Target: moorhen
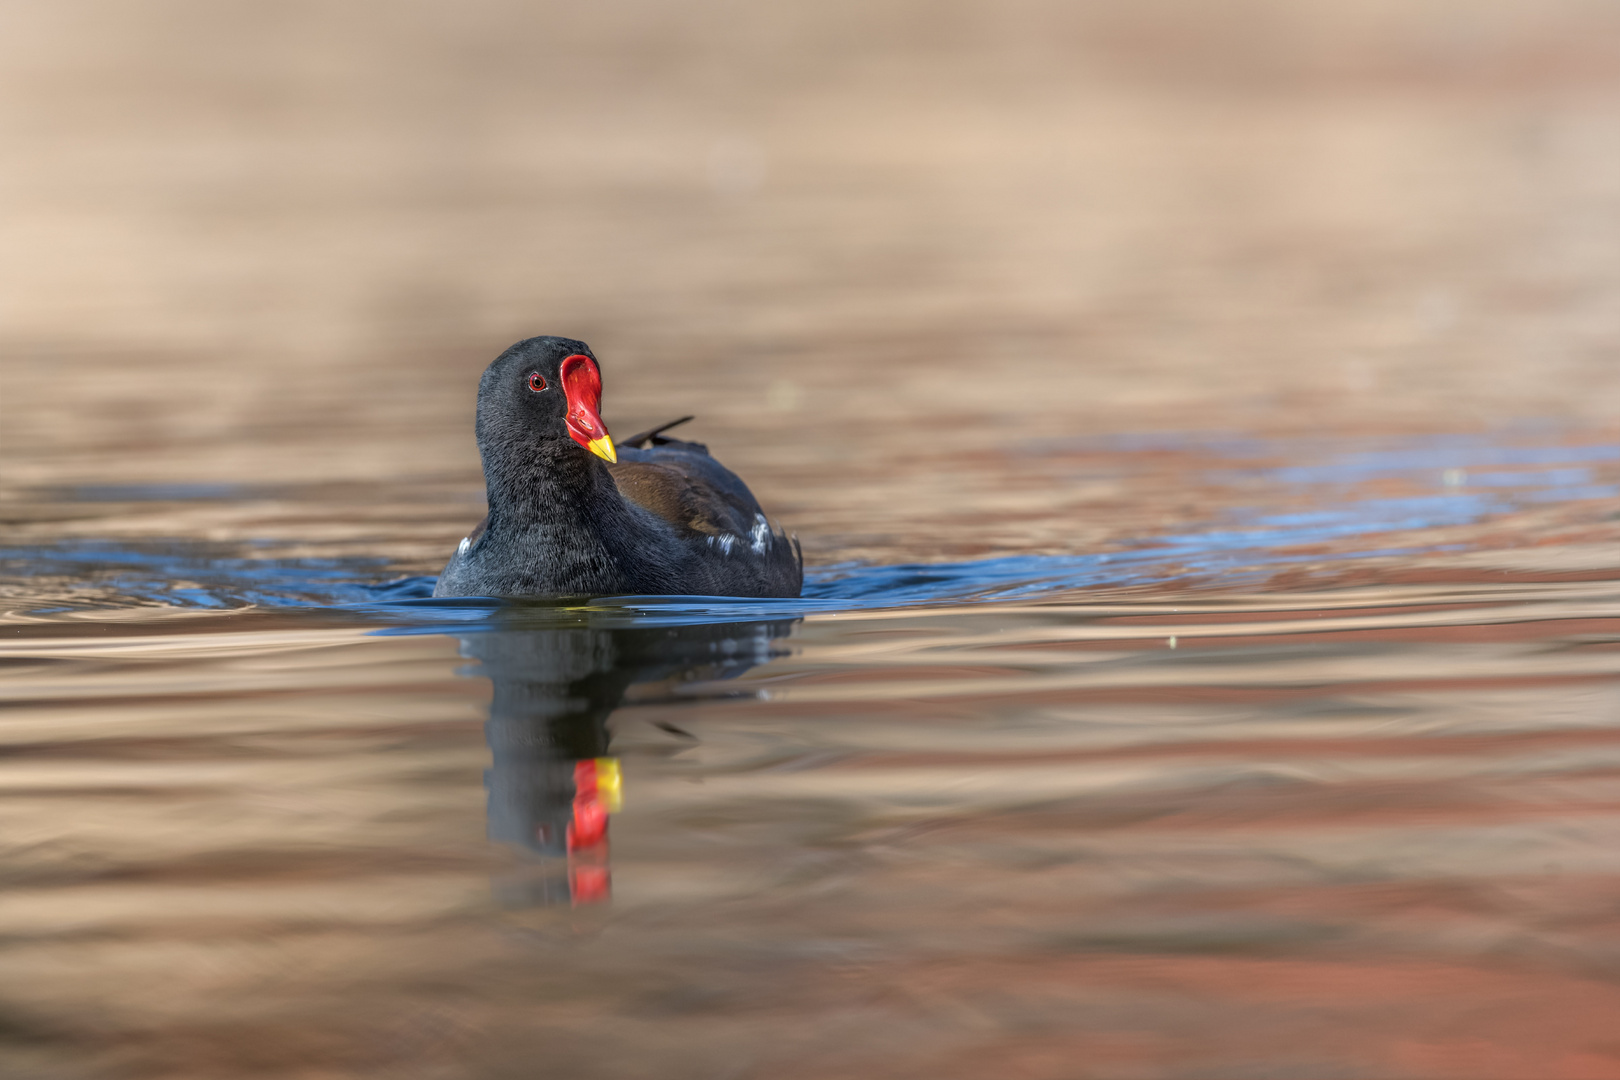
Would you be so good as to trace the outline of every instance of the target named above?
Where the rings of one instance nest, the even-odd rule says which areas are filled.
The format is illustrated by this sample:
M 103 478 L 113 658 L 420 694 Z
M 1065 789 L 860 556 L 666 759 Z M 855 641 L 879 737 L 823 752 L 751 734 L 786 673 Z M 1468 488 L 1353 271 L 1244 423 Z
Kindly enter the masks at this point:
M 485 474 L 489 513 L 453 554 L 437 582 L 434 596 L 587 596 L 636 594 L 798 597 L 802 586 L 802 555 L 797 539 L 773 528 L 743 482 L 709 455 L 705 445 L 667 437 L 663 432 L 690 417 L 642 433 L 615 446 L 600 417 L 601 376 L 595 356 L 584 342 L 546 335 L 521 341 L 502 353 L 482 374 L 477 398 L 476 435 Z

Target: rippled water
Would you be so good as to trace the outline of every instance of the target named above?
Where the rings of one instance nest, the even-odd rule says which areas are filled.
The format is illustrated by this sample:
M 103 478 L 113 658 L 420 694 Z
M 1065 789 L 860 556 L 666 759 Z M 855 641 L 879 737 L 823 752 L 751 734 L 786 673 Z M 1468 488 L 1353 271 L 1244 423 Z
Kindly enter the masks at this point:
M 1128 474 L 1147 456 L 1178 455 L 1187 488 L 1221 491 L 1218 514 L 1084 553 L 882 565 L 822 560 L 800 602 L 627 597 L 576 605 L 431 600 L 431 580 L 379 558 L 288 556 L 275 545 L 166 540 L 35 543 L 1 552 L 0 680 L 5 1074 L 19 1076 L 1605 1076 L 1620 1068 L 1615 880 L 1620 880 L 1620 546 L 1614 545 L 1620 444 L 1575 431 L 1392 439 L 1121 438 L 1032 448 L 1060 469 L 1070 455 Z M 246 499 L 241 490 L 157 487 L 34 492 L 39 512 Z

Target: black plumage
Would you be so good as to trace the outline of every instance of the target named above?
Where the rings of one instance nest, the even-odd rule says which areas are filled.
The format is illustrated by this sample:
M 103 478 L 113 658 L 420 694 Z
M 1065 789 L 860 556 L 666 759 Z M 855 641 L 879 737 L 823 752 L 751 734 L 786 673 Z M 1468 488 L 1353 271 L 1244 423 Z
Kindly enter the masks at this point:
M 802 588 L 802 556 L 797 540 L 772 526 L 743 482 L 711 457 L 702 444 L 670 438 L 661 433 L 690 417 L 644 432 L 614 448 L 598 416 L 599 372 L 593 352 L 582 341 L 538 336 L 511 346 L 484 371 L 478 391 L 476 434 L 484 468 L 489 514 L 452 556 L 436 583 L 435 596 L 719 595 L 745 597 L 794 597 Z

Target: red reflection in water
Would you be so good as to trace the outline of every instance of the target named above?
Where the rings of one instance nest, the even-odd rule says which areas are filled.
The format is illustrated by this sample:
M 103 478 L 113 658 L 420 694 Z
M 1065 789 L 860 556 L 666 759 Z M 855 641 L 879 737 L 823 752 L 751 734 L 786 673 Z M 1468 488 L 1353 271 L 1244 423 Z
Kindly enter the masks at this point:
M 570 894 L 574 905 L 607 901 L 611 895 L 607 839 L 609 806 L 604 805 L 604 794 L 610 798 L 616 790 L 616 772 L 609 777 L 602 777 L 598 759 L 576 761 L 574 768 L 575 795 L 573 802 L 573 817 L 567 828 Z

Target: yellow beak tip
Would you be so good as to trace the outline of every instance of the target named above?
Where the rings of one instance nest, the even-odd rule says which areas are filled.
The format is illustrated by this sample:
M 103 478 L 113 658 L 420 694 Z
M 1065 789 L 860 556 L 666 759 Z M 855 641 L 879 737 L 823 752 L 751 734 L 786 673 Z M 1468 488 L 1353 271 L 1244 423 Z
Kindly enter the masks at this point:
M 617 463 L 616 450 L 610 436 L 605 435 L 597 439 L 589 440 L 588 449 L 597 456 L 611 463 Z

